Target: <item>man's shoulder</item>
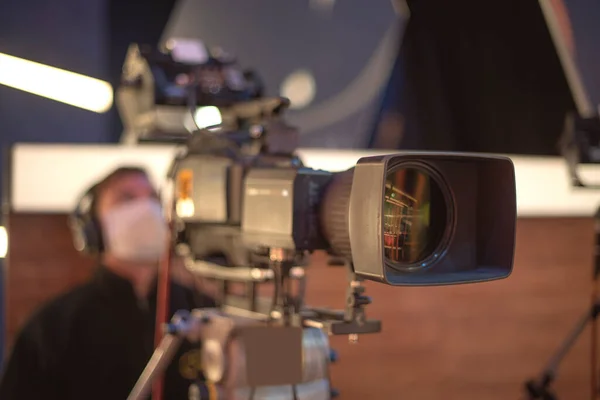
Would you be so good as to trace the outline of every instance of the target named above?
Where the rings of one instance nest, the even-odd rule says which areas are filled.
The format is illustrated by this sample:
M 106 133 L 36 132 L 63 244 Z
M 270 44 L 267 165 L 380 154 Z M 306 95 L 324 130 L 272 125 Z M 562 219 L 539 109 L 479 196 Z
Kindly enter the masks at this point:
M 81 313 L 90 305 L 94 303 L 94 299 L 96 292 L 94 287 L 90 282 L 78 285 L 71 289 L 52 298 L 36 310 L 31 316 L 23 329 L 23 334 L 35 335 L 40 332 L 59 331 L 64 332 L 78 316 Z

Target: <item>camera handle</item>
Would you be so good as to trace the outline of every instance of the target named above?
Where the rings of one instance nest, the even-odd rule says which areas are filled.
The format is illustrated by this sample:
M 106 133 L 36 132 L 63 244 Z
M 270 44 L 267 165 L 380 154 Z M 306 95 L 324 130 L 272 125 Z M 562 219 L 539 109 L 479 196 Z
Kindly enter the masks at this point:
M 364 295 L 366 289 L 362 284 L 363 280 L 354 273 L 353 265 L 351 263 L 347 265 L 347 278 L 348 284 L 346 292 L 346 302 L 345 309 L 341 311 L 322 308 L 308 308 L 304 323 L 305 326 L 318 328 L 323 330 L 330 335 L 348 335 L 349 343 L 357 343 L 359 334 L 364 334 L 379 333 L 381 330 L 381 321 L 371 319 L 367 319 L 365 307 L 371 303 L 371 298 Z
M 596 400 L 598 392 L 596 381 L 596 364 L 595 360 L 596 344 L 596 325 L 598 317 L 600 314 L 600 302 L 598 299 L 597 285 L 600 274 L 600 205 L 594 215 L 595 231 L 595 260 L 593 272 L 593 278 L 594 286 L 592 299 L 593 303 L 590 309 L 584 314 L 561 346 L 552 357 L 540 375 L 537 379 L 526 381 L 525 387 L 529 400 L 557 400 L 556 394 L 552 393 L 550 387 L 556 377 L 559 364 L 569 351 L 582 333 L 589 322 L 592 322 L 592 365 L 591 398 Z
M 354 272 L 351 263 L 348 267 L 347 280 L 348 278 L 347 297 L 344 319 L 345 323 L 351 323 L 364 324 L 366 321 L 365 307 L 373 302 L 370 297 L 364 295 L 366 287 L 362 285 L 363 279 L 357 276 Z M 349 334 L 349 342 L 354 343 L 358 342 L 358 334 Z

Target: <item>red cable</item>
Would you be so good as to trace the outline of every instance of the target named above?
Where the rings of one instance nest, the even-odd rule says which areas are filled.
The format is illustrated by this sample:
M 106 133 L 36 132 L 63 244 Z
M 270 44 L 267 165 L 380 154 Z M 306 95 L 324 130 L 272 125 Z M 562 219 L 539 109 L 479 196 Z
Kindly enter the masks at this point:
M 158 277 L 158 279 L 156 313 L 155 330 L 155 349 L 159 345 L 164 335 L 164 324 L 168 323 L 169 314 L 170 282 L 171 256 L 172 258 L 171 245 L 165 256 L 161 261 Z M 153 385 L 152 394 L 152 400 L 163 400 L 164 396 L 164 376 L 157 377 Z

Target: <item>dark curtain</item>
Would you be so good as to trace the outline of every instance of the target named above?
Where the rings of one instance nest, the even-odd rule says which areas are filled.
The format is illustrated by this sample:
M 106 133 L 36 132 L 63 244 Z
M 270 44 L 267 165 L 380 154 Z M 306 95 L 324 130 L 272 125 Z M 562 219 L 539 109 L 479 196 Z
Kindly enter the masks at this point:
M 553 155 L 558 154 L 557 144 L 566 112 L 575 107 L 537 0 L 507 0 L 494 2 L 470 0 L 445 1 L 441 0 L 408 0 L 411 16 L 405 32 L 398 59 L 382 109 L 380 121 L 371 141 L 371 147 L 414 149 Z
M 178 0 L 109 0 L 109 66 L 110 82 L 116 89 L 119 85 L 121 73 L 127 50 L 131 43 L 147 44 L 157 46 L 168 21 Z M 116 105 L 111 110 L 110 141 L 115 142 L 119 140 L 123 129 Z

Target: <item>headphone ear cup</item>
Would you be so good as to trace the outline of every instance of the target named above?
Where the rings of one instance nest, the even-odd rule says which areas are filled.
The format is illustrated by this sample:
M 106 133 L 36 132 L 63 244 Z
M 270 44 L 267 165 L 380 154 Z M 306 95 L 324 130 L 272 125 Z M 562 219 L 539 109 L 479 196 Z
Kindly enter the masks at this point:
M 102 236 L 99 225 L 96 220 L 94 213 L 95 192 L 97 185 L 94 185 L 81 197 L 75 210 L 71 215 L 69 219 L 69 226 L 71 230 L 74 246 L 77 251 L 89 254 L 95 254 L 103 250 L 102 241 Z
M 70 216 L 69 221 L 69 227 L 71 231 L 73 242 L 75 248 L 78 252 L 82 252 L 86 251 L 87 247 L 87 240 L 86 235 L 84 232 L 83 227 L 81 222 L 78 218 L 74 216 Z
M 71 218 L 69 225 L 70 225 L 74 247 L 77 251 L 89 254 L 96 254 L 103 251 L 103 242 L 99 228 L 96 222 L 92 220 L 85 221 L 75 218 Z
M 82 230 L 86 238 L 87 245 L 86 250 L 88 253 L 95 254 L 102 252 L 104 248 L 103 243 L 101 231 L 94 217 L 86 222 Z

